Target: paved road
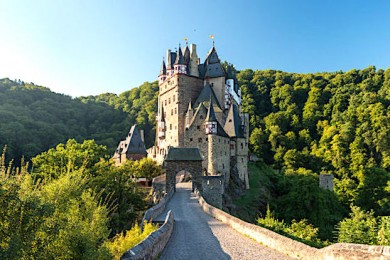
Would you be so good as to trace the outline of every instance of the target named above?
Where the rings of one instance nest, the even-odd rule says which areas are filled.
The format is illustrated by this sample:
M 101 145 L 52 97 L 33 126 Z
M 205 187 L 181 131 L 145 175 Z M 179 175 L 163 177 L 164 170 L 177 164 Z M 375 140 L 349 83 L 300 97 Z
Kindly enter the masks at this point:
M 159 259 L 200 259 L 204 260 L 209 259 L 238 259 L 242 260 L 247 259 L 292 259 L 270 248 L 265 247 L 251 239 L 242 235 L 227 225 L 215 219 L 203 212 L 195 196 L 191 191 L 191 183 L 178 183 L 176 186 L 176 192 L 167 206 L 167 211 L 171 209 L 174 213 L 175 223 L 174 229 L 171 237 L 165 249 L 162 253 Z M 160 221 L 164 217 L 160 216 Z M 165 216 L 167 212 L 161 215 Z

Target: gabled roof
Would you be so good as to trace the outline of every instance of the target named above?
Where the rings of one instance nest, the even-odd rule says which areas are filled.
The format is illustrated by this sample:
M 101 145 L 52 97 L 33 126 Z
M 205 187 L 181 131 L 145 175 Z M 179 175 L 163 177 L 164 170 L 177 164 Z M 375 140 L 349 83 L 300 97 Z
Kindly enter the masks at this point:
M 169 148 L 168 152 L 165 158 L 165 161 L 203 161 L 203 159 L 198 148 L 176 148 L 170 147 L 172 148 Z
M 193 116 L 190 123 L 189 127 L 191 127 L 193 123 L 196 119 L 198 116 L 201 110 L 202 112 L 202 110 L 206 113 L 207 113 L 207 109 L 204 105 L 203 103 L 200 103 L 198 107 L 197 107 Z
M 237 137 L 241 138 L 245 137 L 244 134 L 242 127 L 242 123 L 237 106 L 234 104 L 232 104 L 229 110 L 226 120 L 224 128 L 227 134 L 231 137 Z
M 189 128 L 193 127 L 194 122 L 197 120 L 200 120 L 197 122 L 205 122 L 206 120 L 201 119 L 199 115 L 201 112 L 202 110 L 206 115 L 206 119 L 209 110 L 208 110 L 203 102 L 201 103 L 200 103 L 198 107 L 197 107 L 193 117 L 190 123 Z M 215 121 L 217 122 L 217 135 L 220 136 L 225 137 L 229 137 L 229 136 L 225 131 L 216 118 L 215 117 Z M 216 108 L 214 104 L 212 104 L 213 110 Z
M 206 83 L 194 104 L 194 108 L 195 107 L 199 106 L 199 104 L 205 102 L 209 102 L 210 100 L 210 95 L 214 104 L 221 110 L 223 110 L 222 109 L 211 86 L 209 83 Z
M 124 140 L 120 142 L 116 151 L 116 154 L 146 154 L 146 149 L 143 141 L 136 125 L 133 125 L 130 130 L 125 140 Z
M 210 50 L 205 61 L 205 65 L 206 64 L 220 63 L 220 61 L 218 55 L 214 46 L 210 49 Z
M 212 64 L 207 64 L 205 68 L 204 75 L 205 78 L 210 77 L 210 78 L 221 77 L 225 76 L 225 73 L 223 68 L 221 64 L 219 63 L 214 63 Z

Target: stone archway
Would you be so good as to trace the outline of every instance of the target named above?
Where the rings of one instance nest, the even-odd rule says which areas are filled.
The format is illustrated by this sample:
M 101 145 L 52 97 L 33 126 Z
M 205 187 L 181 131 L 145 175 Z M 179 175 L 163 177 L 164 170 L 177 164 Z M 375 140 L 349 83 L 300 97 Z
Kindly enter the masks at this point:
M 192 177 L 192 189 L 194 192 L 195 188 L 202 191 L 202 179 L 201 181 L 202 173 L 202 162 L 203 160 L 201 156 L 198 148 L 170 148 L 164 161 L 164 167 L 166 170 L 166 191 L 169 192 L 172 188 L 176 193 L 176 176 L 180 171 L 184 170 L 191 173 Z

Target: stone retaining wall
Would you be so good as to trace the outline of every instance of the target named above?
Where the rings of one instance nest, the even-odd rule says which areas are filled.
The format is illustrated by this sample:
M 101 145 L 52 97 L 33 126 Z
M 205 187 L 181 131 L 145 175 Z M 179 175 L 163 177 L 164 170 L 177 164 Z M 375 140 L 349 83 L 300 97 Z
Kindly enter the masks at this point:
M 170 238 L 171 234 L 173 230 L 174 223 L 174 219 L 173 212 L 169 211 L 166 217 L 164 224 L 157 230 L 153 232 L 146 238 L 141 242 L 132 248 L 127 251 L 121 256 L 120 260 L 126 260 L 155 259 L 164 249 L 166 245 Z
M 173 189 L 171 189 L 160 201 L 159 203 L 146 211 L 141 224 L 142 226 L 145 220 L 149 222 L 150 221 L 154 219 L 162 213 L 165 209 L 166 205 L 169 201 L 173 195 L 174 193 Z
M 390 259 L 390 246 L 374 246 L 355 244 L 343 243 L 339 243 L 320 249 L 314 248 L 261 227 L 241 220 L 223 211 L 208 204 L 200 194 L 196 191 L 198 197 L 198 201 L 204 211 L 210 215 L 233 228 L 239 232 L 249 237 L 262 244 L 292 257 L 300 259 L 379 259 Z

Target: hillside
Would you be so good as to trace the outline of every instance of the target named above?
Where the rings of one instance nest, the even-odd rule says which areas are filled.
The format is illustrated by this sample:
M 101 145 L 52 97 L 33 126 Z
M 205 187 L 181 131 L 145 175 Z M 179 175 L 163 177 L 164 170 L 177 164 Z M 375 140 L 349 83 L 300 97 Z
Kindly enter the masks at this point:
M 139 94 L 144 98 L 142 94 L 143 86 L 117 96 L 113 94 L 106 94 L 95 97 L 85 97 L 73 99 L 68 96 L 52 92 L 48 88 L 18 81 L 18 82 L 7 79 L 0 79 L 0 148 L 7 144 L 7 159 L 15 158 L 16 164 L 23 155 L 28 160 L 39 153 L 55 146 L 59 143 L 64 143 L 67 139 L 73 138 L 80 142 L 85 139 L 93 139 L 99 144 L 107 146 L 110 153 L 114 151 L 118 142 L 126 135 L 131 125 L 137 122 L 153 133 L 152 128 L 142 115 L 146 114 L 144 106 Z M 102 98 L 108 95 L 117 99 L 112 104 Z M 153 136 L 148 135 L 148 143 Z

